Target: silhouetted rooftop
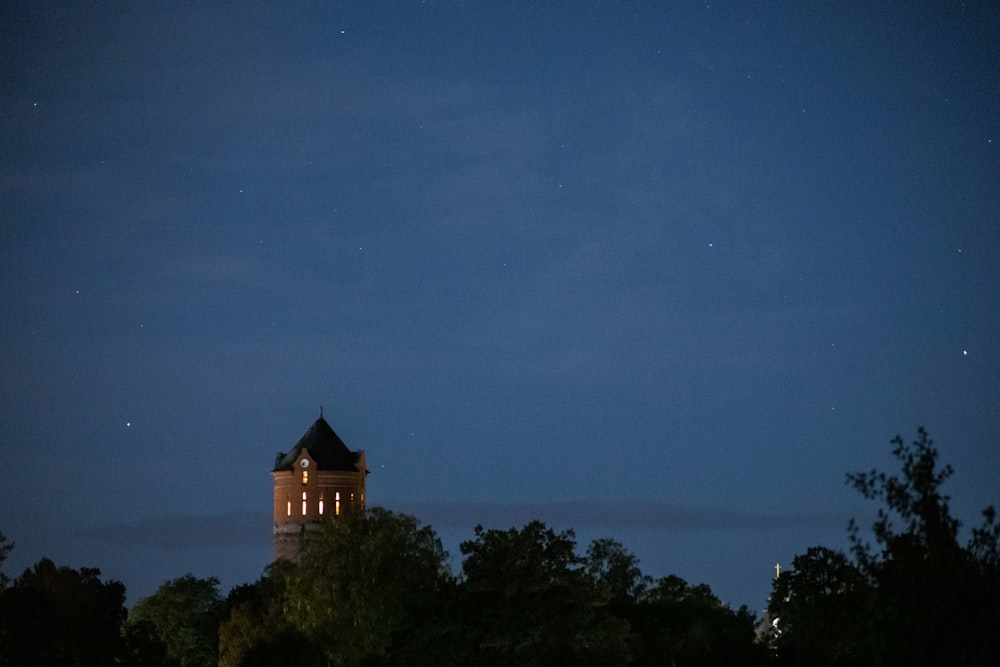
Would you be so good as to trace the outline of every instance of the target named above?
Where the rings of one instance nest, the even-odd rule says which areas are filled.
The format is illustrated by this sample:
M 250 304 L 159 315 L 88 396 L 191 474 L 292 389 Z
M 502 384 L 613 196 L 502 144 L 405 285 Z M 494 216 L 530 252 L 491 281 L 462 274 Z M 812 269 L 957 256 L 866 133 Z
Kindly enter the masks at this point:
M 311 458 L 315 461 L 318 470 L 332 470 L 357 471 L 358 453 L 350 451 L 339 437 L 321 416 L 308 430 L 291 450 L 287 453 L 278 453 L 273 471 L 292 470 L 303 449 L 307 449 Z

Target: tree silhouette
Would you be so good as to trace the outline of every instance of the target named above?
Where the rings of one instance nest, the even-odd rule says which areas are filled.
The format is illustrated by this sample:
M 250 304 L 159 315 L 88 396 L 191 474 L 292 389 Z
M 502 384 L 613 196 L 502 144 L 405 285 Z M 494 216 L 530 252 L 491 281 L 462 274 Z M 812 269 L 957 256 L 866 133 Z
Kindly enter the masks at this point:
M 679 576 L 672 575 L 659 578 L 637 606 L 631 617 L 632 627 L 637 641 L 633 665 L 713 666 L 726 665 L 743 666 L 761 664 L 764 656 L 755 641 L 755 616 L 744 607 L 735 612 L 721 602 L 706 584 L 691 586 Z
M 14 543 L 8 541 L 8 540 L 1 530 L 0 533 L 0 567 L 1 569 L 4 562 L 5 562 L 10 552 L 14 548 Z M 0 584 L 0 589 L 5 588 L 9 583 L 9 577 L 0 569 Z
M 769 608 L 772 617 L 779 619 L 778 635 L 775 640 L 783 664 L 821 665 L 843 665 L 864 664 L 869 638 L 865 632 L 865 624 L 858 621 L 866 615 L 871 604 L 872 588 L 868 579 L 845 554 L 820 546 L 809 548 L 805 554 L 795 556 L 791 569 L 781 573 L 775 582 Z
M 960 521 L 951 515 L 949 500 L 940 487 L 954 473 L 951 465 L 938 466 L 938 450 L 922 427 L 912 444 L 897 436 L 892 440 L 893 454 L 902 467 L 899 475 L 876 471 L 847 474 L 847 481 L 866 498 L 882 503 L 872 529 L 875 545 L 866 542 L 854 520 L 849 527 L 852 562 L 839 553 L 813 548 L 803 557 L 797 557 L 792 571 L 777 579 L 768 609 L 779 625 L 772 639 L 780 662 L 791 664 L 945 665 L 992 665 L 1000 651 L 1000 532 L 992 506 L 983 511 L 984 521 L 964 547 L 959 542 Z
M 477 525 L 474 539 L 461 544 L 464 578 L 460 587 L 468 653 L 462 664 L 491 665 L 554 665 L 621 664 L 627 661 L 627 623 L 609 613 L 605 606 L 610 595 L 586 571 L 583 560 L 575 552 L 575 539 L 572 531 L 556 532 L 539 521 L 532 521 L 521 529 L 489 530 Z
M 226 601 L 224 619 L 219 629 L 219 667 L 247 667 L 253 665 L 296 665 L 300 667 L 326 665 L 326 660 L 316 645 L 307 637 L 293 627 L 284 612 L 287 601 L 287 577 L 295 565 L 289 561 L 279 560 L 268 566 L 263 576 L 254 583 L 237 586 L 230 591 Z
M 166 647 L 167 655 L 181 667 L 214 667 L 218 661 L 218 632 L 223 610 L 223 601 L 218 589 L 219 581 L 214 577 L 200 579 L 189 573 L 181 577 L 164 582 L 154 594 L 139 601 L 131 611 L 130 623 L 149 622 L 156 630 L 156 634 Z
M 118 661 L 124 652 L 122 628 L 126 615 L 124 605 L 125 587 L 117 581 L 101 582 L 99 569 L 58 567 L 50 560 L 42 558 L 33 568 L 27 570 L 8 587 L 0 590 L 0 665 L 108 665 Z
M 380 660 L 408 651 L 408 643 L 419 640 L 418 628 L 429 623 L 435 612 L 435 603 L 451 578 L 446 563 L 447 555 L 434 531 L 413 517 L 371 506 L 363 512 L 348 513 L 324 524 L 309 540 L 299 563 L 287 570 L 285 577 L 287 591 L 284 612 L 291 625 L 321 647 L 331 665 L 358 665 L 364 660 Z
M 633 604 L 641 600 L 652 582 L 652 578 L 643 574 L 639 566 L 639 562 L 635 555 L 627 551 L 620 542 L 607 538 L 601 538 L 593 541 L 588 547 L 583 563 L 587 573 L 598 585 L 604 587 L 611 602 L 621 604 Z

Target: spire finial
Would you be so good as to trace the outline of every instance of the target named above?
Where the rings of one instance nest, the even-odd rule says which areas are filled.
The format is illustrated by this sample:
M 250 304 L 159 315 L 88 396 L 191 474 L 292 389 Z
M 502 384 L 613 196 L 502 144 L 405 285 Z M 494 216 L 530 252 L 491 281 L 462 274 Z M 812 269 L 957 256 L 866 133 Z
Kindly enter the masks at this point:
M 320 417 L 322 420 L 323 416 L 323 408 L 321 404 L 320 409 Z

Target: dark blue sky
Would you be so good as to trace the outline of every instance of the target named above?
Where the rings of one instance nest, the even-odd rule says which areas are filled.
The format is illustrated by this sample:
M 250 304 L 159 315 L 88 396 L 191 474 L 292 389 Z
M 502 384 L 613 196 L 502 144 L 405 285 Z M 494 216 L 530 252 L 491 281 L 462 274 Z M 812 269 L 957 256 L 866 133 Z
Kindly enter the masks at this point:
M 317 418 L 319 407 L 348 446 L 368 452 L 370 502 L 421 516 L 439 531 L 453 555 L 477 522 L 502 529 L 538 516 L 581 537 L 615 537 L 640 556 L 645 572 L 707 583 L 731 604 L 762 608 L 774 569 L 811 545 L 844 546 L 847 518 L 874 512 L 843 482 L 846 471 L 893 468 L 888 440 L 924 424 L 957 471 L 947 488 L 967 525 L 1000 497 L 1000 5 L 996 3 L 558 3 L 14 3 L 0 12 L 0 529 L 18 544 L 6 569 L 11 575 L 45 555 L 65 564 L 95 566 L 128 586 L 131 601 L 188 570 L 230 586 L 257 578 L 270 558 L 271 465 Z

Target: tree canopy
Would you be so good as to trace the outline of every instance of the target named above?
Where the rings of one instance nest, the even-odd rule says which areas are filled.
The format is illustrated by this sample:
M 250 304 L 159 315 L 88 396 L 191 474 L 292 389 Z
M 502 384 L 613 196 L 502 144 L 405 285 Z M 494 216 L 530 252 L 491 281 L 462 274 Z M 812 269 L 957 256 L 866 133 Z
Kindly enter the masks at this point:
M 122 632 L 126 614 L 124 606 L 125 587 L 117 581 L 102 582 L 97 568 L 75 569 L 57 566 L 51 560 L 42 559 L 0 592 L 0 665 L 111 665 L 126 653 Z
M 9 542 L 4 534 L 0 530 L 0 590 L 9 584 L 9 577 L 3 572 L 2 567 L 14 545 L 15 544 Z
M 611 615 L 605 607 L 611 592 L 597 586 L 575 550 L 575 538 L 572 531 L 556 532 L 539 521 L 532 521 L 521 529 L 487 530 L 480 526 L 475 527 L 475 538 L 462 544 L 464 578 L 461 585 L 468 654 L 465 663 L 481 665 L 609 664 L 626 661 L 627 624 Z
M 167 656 L 181 667 L 214 667 L 218 661 L 218 632 L 223 610 L 223 600 L 219 592 L 219 581 L 216 577 L 198 578 L 189 573 L 178 578 L 164 582 L 154 594 L 141 600 L 132 608 L 130 620 L 132 624 L 148 623 L 155 630 L 155 634 L 166 647 Z
M 814 545 L 775 580 L 764 625 L 747 608 L 730 609 L 704 584 L 690 584 L 675 574 L 654 579 L 642 572 L 638 558 L 614 539 L 595 539 L 580 554 L 573 530 L 556 530 L 538 520 L 506 529 L 475 527 L 472 539 L 461 543 L 461 572 L 453 573 L 436 532 L 413 517 L 376 507 L 338 517 L 311 530 L 300 560 L 273 562 L 256 582 L 235 587 L 223 599 L 217 578 L 186 575 L 167 581 L 126 614 L 124 585 L 101 580 L 99 569 L 61 567 L 44 558 L 15 579 L 0 578 L 0 665 L 130 665 L 136 667 L 249 667 L 281 665 L 354 667 L 448 665 L 506 666 L 601 665 L 698 667 L 712 665 L 993 665 L 1000 648 L 1000 529 L 992 506 L 983 510 L 983 523 L 964 534 L 943 487 L 954 471 L 938 464 L 938 450 L 922 428 L 913 442 L 891 441 L 900 471 L 849 473 L 846 482 L 880 507 L 870 532 L 850 522 L 847 552 Z M 13 546 L 0 532 L 0 566 Z
M 318 645 L 332 665 L 354 665 L 363 660 L 380 660 L 406 650 L 405 642 L 416 637 L 405 629 L 423 623 L 434 611 L 435 603 L 450 584 L 451 576 L 447 566 L 447 555 L 434 531 L 413 517 L 374 507 L 361 512 L 348 513 L 324 524 L 312 535 L 298 564 L 287 569 L 284 575 L 286 590 L 284 613 L 288 622 Z
M 960 521 L 951 514 L 949 497 L 942 492 L 942 485 L 954 473 L 950 465 L 939 466 L 939 452 L 923 428 L 910 444 L 898 436 L 892 440 L 892 453 L 902 467 L 898 475 L 875 471 L 847 474 L 847 481 L 867 499 L 882 503 L 871 531 L 875 544 L 867 542 L 855 521 L 850 524 L 851 557 L 818 546 L 795 559 L 792 571 L 782 574 L 775 582 L 768 613 L 778 621 L 771 641 L 782 664 L 936 665 L 941 664 L 988 665 L 1000 654 L 1000 557 L 1000 533 L 992 506 L 983 511 L 984 520 L 964 546 L 959 542 Z
M 228 615 L 220 630 L 220 664 L 228 667 L 273 664 L 368 666 L 375 665 L 653 665 L 666 654 L 678 665 L 727 664 L 726 656 L 739 655 L 749 665 L 755 656 L 753 616 L 744 610 L 735 613 L 716 599 L 707 585 L 689 586 L 677 577 L 665 578 L 650 590 L 653 580 L 641 572 L 637 558 L 614 540 L 596 540 L 580 556 L 572 530 L 556 531 L 538 520 L 510 530 L 475 528 L 474 537 L 460 545 L 464 558 L 459 578 L 452 575 L 436 534 L 414 518 L 373 507 L 366 512 L 329 523 L 311 537 L 299 563 L 276 563 L 257 583 L 232 590 L 228 602 Z

